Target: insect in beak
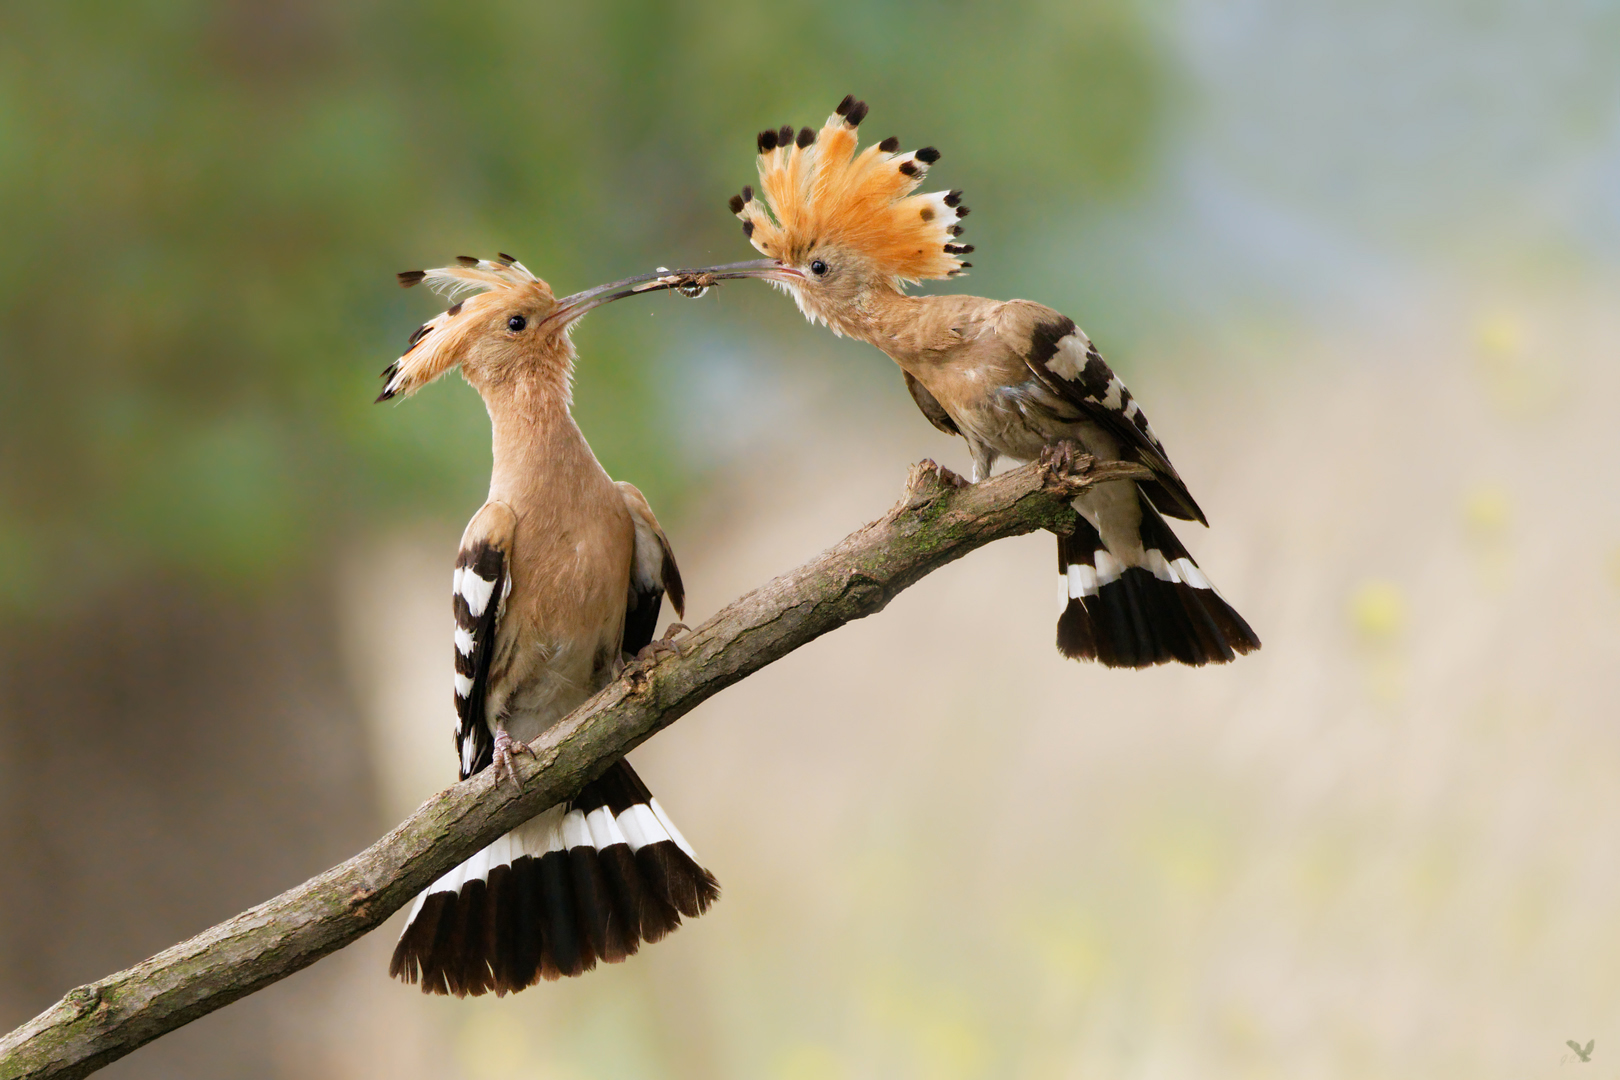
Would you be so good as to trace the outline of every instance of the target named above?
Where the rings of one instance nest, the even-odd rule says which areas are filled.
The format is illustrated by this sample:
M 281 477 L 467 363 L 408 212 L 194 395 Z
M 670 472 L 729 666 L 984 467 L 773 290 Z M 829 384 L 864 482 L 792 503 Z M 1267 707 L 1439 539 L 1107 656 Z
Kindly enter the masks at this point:
M 665 269 L 612 282 L 576 293 L 561 299 L 543 321 L 566 329 L 591 309 L 622 299 L 649 292 L 672 289 L 690 298 L 701 297 L 718 281 L 753 278 L 785 282 L 803 281 L 803 274 L 772 259 L 762 259 L 700 268 Z

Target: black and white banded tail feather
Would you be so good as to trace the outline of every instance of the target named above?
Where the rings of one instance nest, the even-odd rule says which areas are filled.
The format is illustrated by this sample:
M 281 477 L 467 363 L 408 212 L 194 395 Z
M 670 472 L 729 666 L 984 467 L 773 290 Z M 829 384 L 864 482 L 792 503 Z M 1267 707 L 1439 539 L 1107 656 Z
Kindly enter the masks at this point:
M 701 916 L 719 896 L 719 886 L 626 760 L 620 759 L 568 804 L 554 807 L 512 831 L 434 883 L 417 900 L 394 951 L 389 973 L 428 992 L 460 996 L 515 992 L 542 980 L 581 975 L 599 962 L 617 963 L 677 928 L 683 919 Z
M 1260 641 L 1244 619 L 1221 597 L 1144 494 L 1137 494 L 1142 507 L 1141 538 L 1145 556 L 1142 566 L 1125 566 L 1104 545 L 1096 529 L 1082 516 L 1071 536 L 1058 536 L 1059 571 L 1063 581 L 1064 608 L 1057 626 L 1057 648 L 1071 659 L 1094 659 L 1110 667 L 1141 668 L 1174 661 L 1195 666 L 1228 662 L 1260 647 Z

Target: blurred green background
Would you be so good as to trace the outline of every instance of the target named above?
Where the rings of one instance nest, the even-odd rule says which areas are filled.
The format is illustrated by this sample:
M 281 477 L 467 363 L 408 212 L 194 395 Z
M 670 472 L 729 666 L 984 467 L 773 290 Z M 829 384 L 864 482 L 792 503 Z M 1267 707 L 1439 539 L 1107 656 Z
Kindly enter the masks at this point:
M 724 201 L 752 177 L 755 130 L 820 122 L 846 92 L 870 102 L 867 136 L 941 148 L 935 180 L 967 191 L 974 273 L 949 289 L 1045 301 L 1079 320 L 1133 387 L 1215 525 L 1183 537 L 1267 647 L 1225 671 L 1104 672 L 1054 655 L 1047 538 L 997 544 L 722 696 L 638 753 L 638 765 L 728 890 L 714 912 L 623 966 L 498 1002 L 427 1001 L 383 977 L 392 929 L 109 1068 L 118 1077 L 1299 1077 L 1559 1075 L 1566 1038 L 1596 1038 L 1595 1065 L 1619 1048 L 1620 762 L 1620 422 L 1620 5 L 1594 0 L 1083 0 L 1069 3 L 471 4 L 232 1 L 0 5 L 0 831 L 0 1027 L 347 857 L 453 776 L 447 584 L 455 538 L 488 484 L 487 418 L 460 380 L 376 407 L 377 375 L 435 306 L 394 271 L 507 250 L 564 293 L 646 269 L 752 257 Z M 604 308 L 580 327 L 576 415 L 610 473 L 641 485 L 670 529 L 699 619 L 884 510 L 918 457 L 964 467 L 965 454 L 921 421 L 888 360 L 808 325 L 780 295 L 738 283 L 695 303 L 663 295 Z
M 161 567 L 243 583 L 275 579 L 364 515 L 461 511 L 483 472 L 484 421 L 469 393 L 436 391 L 407 414 L 370 406 L 375 378 L 425 312 L 422 298 L 392 289 L 391 272 L 472 252 L 513 251 L 564 292 L 659 265 L 747 255 L 721 206 L 750 175 L 750 134 L 771 117 L 820 120 L 850 86 L 887 103 L 879 123 L 951 144 L 965 183 L 1022 209 L 1010 222 L 1127 191 L 1146 176 L 1170 89 L 1141 14 L 1117 2 L 1019 10 L 733 5 L 245 3 L 9 5 L 0 18 L 0 224 L 11 252 L 4 276 L 0 592 L 11 605 L 59 605 L 63 586 L 27 568 L 71 551 L 76 590 Z M 667 505 L 698 477 L 693 461 L 667 449 L 677 422 L 660 359 L 661 326 L 618 311 L 584 331 L 581 411 L 606 463 Z

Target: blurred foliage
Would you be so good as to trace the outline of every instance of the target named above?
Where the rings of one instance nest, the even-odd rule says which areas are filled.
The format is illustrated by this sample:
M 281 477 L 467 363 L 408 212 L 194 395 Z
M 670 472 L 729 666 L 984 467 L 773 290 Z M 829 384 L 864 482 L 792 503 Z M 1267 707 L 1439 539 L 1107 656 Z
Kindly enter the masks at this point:
M 438 387 L 401 409 L 372 407 L 376 375 L 430 309 L 393 286 L 392 272 L 470 252 L 512 251 L 565 292 L 656 265 L 750 256 L 723 203 L 752 173 L 752 132 L 767 125 L 817 122 L 850 90 L 872 101 L 878 134 L 939 143 L 961 167 L 952 181 L 1022 217 L 1049 203 L 1125 190 L 1148 164 L 1163 103 L 1153 35 L 1128 0 L 1000 5 L 835 2 L 814 5 L 438 3 L 155 0 L 126 4 L 84 2 L 0 7 L 0 229 L 10 250 L 0 272 L 0 606 L 36 606 L 126 575 L 168 570 L 229 582 L 272 582 L 361 515 L 469 512 L 485 484 L 487 424 L 471 391 Z M 582 334 L 580 400 L 588 433 L 609 470 L 632 478 L 665 507 L 692 481 L 692 465 L 667 452 L 670 421 L 654 380 L 640 377 L 661 345 L 647 321 L 598 315 Z M 71 582 L 39 568 L 74 565 Z

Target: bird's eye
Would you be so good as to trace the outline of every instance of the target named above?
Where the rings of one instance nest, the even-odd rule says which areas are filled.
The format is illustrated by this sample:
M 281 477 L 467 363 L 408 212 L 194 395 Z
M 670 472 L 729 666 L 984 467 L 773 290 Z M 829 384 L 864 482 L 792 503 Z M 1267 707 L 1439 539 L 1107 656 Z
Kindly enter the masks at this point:
M 816 259 L 811 262 L 810 266 L 811 272 L 818 276 L 821 276 L 826 274 L 828 268 L 826 263 L 820 259 Z
M 507 324 L 509 330 L 515 333 L 520 332 L 525 329 L 527 322 L 524 316 L 520 315 L 513 315 L 508 319 Z

